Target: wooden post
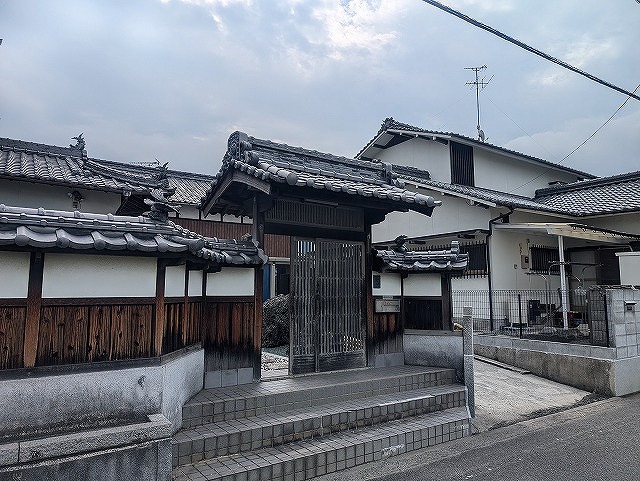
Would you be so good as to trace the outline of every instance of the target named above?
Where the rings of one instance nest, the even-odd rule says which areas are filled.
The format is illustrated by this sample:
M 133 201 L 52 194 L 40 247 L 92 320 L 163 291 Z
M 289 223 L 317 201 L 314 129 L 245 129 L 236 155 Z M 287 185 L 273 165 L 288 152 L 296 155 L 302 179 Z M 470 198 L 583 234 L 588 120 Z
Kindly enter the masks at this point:
M 44 254 L 40 252 L 31 252 L 28 288 L 25 327 L 23 350 L 24 367 L 30 368 L 35 366 L 37 354 L 39 332 L 39 328 L 41 313 L 43 276 Z
M 445 273 L 441 275 L 441 286 L 442 308 L 442 330 L 452 330 L 452 310 L 451 287 L 451 277 L 449 273 Z
M 182 324 L 181 333 L 182 346 L 185 346 L 187 341 L 187 329 L 191 328 L 189 312 L 190 307 L 189 304 L 189 265 L 185 264 L 184 296 L 183 305 L 183 320 Z
M 158 259 L 157 264 L 156 289 L 156 294 L 155 311 L 153 331 L 153 355 L 158 356 L 162 355 L 162 349 L 164 333 L 166 313 L 165 312 L 165 287 L 166 267 L 164 263 L 161 259 Z

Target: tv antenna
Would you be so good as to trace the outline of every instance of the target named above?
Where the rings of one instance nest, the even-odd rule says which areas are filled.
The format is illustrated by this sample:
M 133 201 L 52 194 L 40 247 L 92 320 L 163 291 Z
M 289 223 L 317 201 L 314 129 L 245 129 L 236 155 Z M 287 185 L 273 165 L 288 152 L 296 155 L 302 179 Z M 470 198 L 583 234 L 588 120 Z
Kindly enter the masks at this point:
M 476 92 L 477 118 L 477 123 L 478 139 L 483 142 L 485 141 L 485 136 L 484 132 L 480 127 L 480 118 L 479 95 L 479 91 L 483 90 L 489 84 L 493 77 L 493 75 L 487 82 L 484 76 L 481 80 L 479 77 L 479 73 L 488 67 L 484 65 L 479 67 L 466 67 L 465 69 L 469 70 L 473 70 L 475 73 L 475 81 L 465 83 L 469 85 L 475 86 Z

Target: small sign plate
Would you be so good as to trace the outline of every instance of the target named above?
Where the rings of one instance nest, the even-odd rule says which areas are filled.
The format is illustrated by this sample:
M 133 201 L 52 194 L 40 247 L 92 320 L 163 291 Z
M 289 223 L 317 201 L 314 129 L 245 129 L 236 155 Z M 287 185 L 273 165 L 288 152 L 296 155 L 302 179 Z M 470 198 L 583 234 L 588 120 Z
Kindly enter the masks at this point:
M 375 299 L 375 312 L 380 313 L 396 313 L 400 312 L 400 299 Z

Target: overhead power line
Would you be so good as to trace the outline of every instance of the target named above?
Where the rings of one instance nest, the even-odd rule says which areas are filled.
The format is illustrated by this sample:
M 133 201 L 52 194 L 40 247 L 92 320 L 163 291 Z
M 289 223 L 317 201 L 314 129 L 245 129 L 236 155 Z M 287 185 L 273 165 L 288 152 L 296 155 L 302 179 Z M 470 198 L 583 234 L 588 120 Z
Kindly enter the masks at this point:
M 425 2 L 457 17 L 473 25 L 489 32 L 534 54 L 581 75 L 589 79 L 626 95 L 629 97 L 640 101 L 640 96 L 634 93 L 610 83 L 547 54 L 516 39 L 501 32 L 466 15 L 447 6 L 439 2 L 432 0 L 422 0 Z

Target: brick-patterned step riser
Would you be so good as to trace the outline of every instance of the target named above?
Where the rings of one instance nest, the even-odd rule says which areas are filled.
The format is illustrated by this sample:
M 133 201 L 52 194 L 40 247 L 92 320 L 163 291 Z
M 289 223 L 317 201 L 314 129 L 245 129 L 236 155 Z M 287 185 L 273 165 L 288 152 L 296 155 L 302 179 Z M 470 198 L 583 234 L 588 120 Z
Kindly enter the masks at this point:
M 193 400 L 185 405 L 183 409 L 183 428 L 195 427 L 200 425 L 269 414 L 351 400 L 355 400 L 373 396 L 389 394 L 445 385 L 453 384 L 455 374 L 453 370 L 442 369 L 437 371 L 382 379 L 359 381 L 334 385 L 325 385 L 293 391 L 270 393 L 262 393 L 244 396 L 240 395 L 226 399 L 206 400 L 202 401 Z
M 360 431 L 337 434 L 327 441 L 321 440 L 312 440 L 275 447 L 180 467 L 173 470 L 173 481 L 192 481 L 197 480 L 220 481 L 300 481 L 341 470 L 394 455 L 442 443 L 469 435 L 469 425 L 466 408 L 455 408 L 444 412 L 420 416 L 412 420 L 398 421 Z
M 341 403 L 314 410 L 303 410 L 267 417 L 248 418 L 244 421 L 223 422 L 208 429 L 198 428 L 180 434 L 173 440 L 173 467 L 208 459 L 309 439 L 327 436 L 333 433 L 379 424 L 390 421 L 466 405 L 465 389 L 459 386 L 433 389 L 431 393 L 426 390 L 406 392 L 404 399 L 397 399 L 400 393 L 352 402 Z

